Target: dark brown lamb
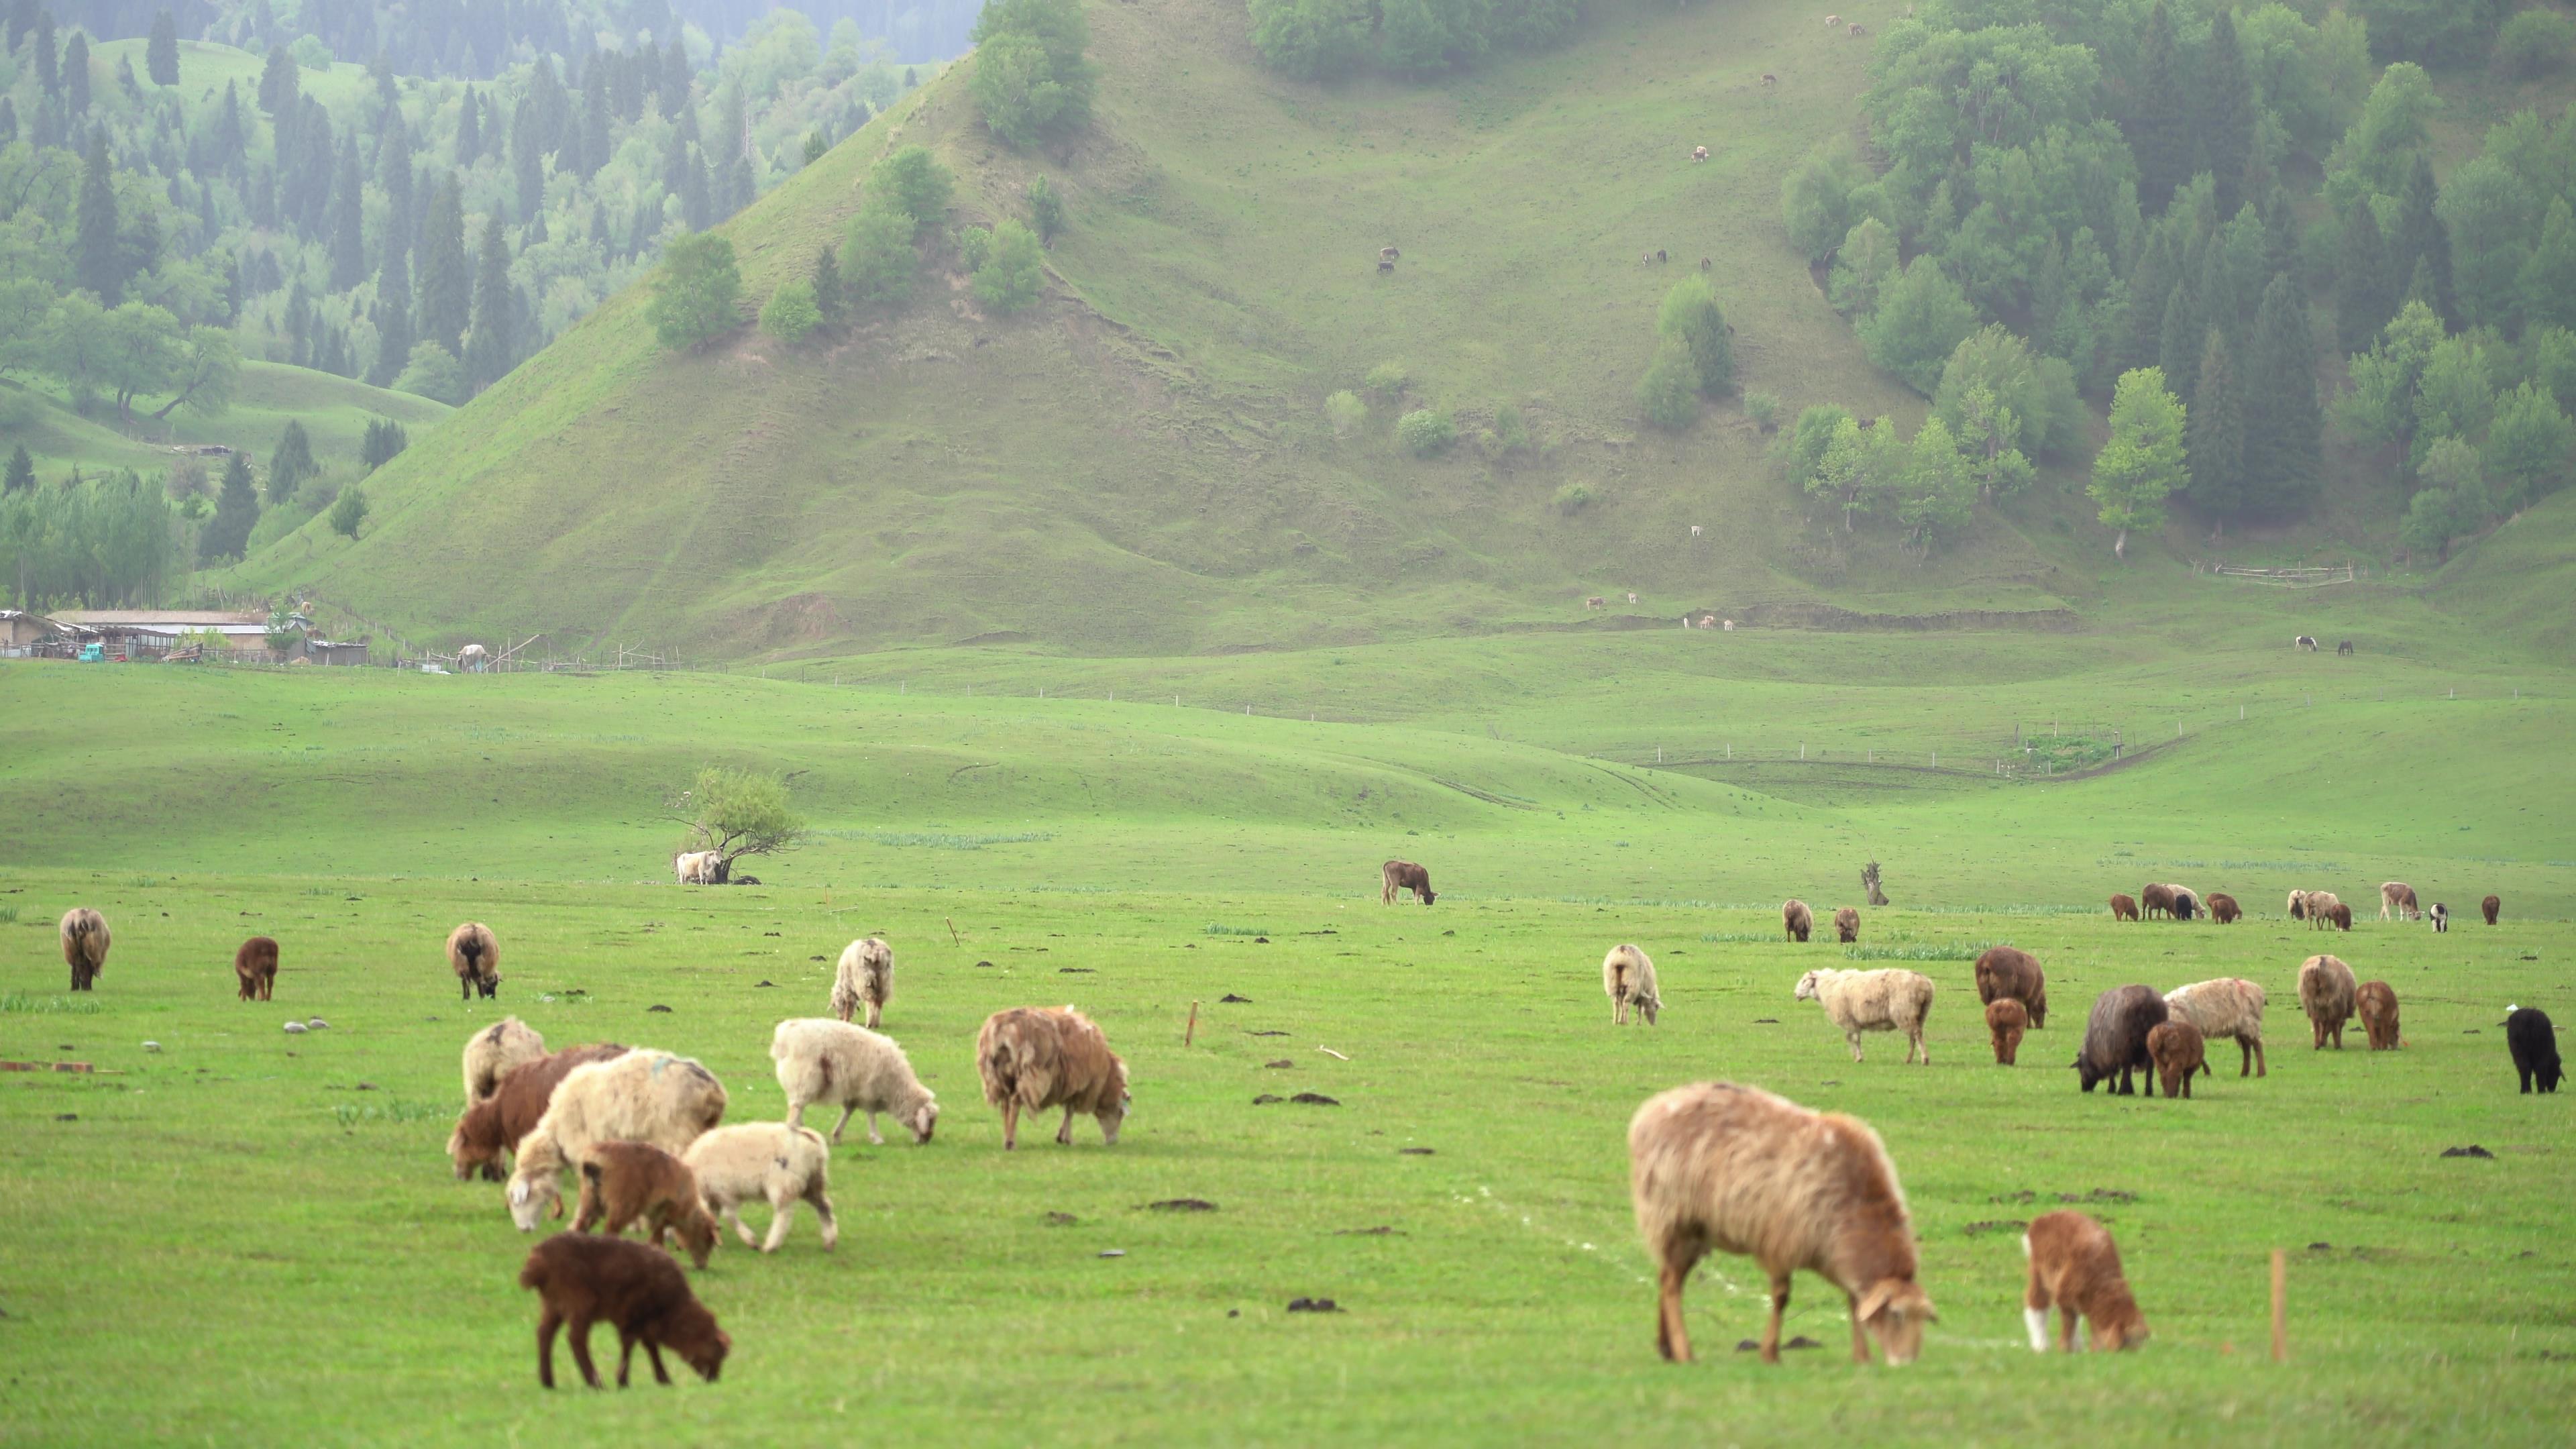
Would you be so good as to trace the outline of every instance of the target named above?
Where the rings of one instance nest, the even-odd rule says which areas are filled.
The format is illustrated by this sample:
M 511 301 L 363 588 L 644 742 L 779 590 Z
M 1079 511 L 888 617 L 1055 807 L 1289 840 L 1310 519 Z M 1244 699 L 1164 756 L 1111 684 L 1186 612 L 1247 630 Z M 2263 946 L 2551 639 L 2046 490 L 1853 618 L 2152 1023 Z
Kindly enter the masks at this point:
M 603 1319 L 616 1327 L 622 1345 L 617 1380 L 621 1389 L 628 1384 L 633 1348 L 640 1341 L 645 1347 L 658 1383 L 671 1384 L 659 1350 L 668 1346 L 710 1383 L 716 1380 L 732 1343 L 708 1310 L 695 1298 L 678 1263 L 660 1249 L 632 1240 L 567 1232 L 554 1235 L 532 1249 L 519 1276 L 520 1286 L 539 1292 L 543 1308 L 537 1334 L 541 1385 L 553 1389 L 552 1349 L 557 1330 L 569 1328 L 571 1354 L 591 1388 L 602 1387 L 587 1345 L 592 1324 Z

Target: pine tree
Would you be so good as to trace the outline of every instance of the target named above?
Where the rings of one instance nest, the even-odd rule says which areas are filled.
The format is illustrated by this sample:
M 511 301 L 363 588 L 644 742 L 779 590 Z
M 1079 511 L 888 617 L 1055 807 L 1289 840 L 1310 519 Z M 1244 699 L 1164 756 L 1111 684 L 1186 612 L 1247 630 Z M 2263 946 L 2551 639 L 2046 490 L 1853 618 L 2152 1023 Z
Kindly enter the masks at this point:
M 213 515 L 199 536 L 199 557 L 202 564 L 241 559 L 260 512 L 260 504 L 253 487 L 251 471 L 246 453 L 234 452 L 226 464 Z
M 371 315 L 379 337 L 378 356 L 366 379 L 374 386 L 387 387 L 406 364 L 413 339 L 409 302 L 411 289 L 405 253 L 389 246 L 379 275 L 378 298 Z
M 36 482 L 34 466 L 27 448 L 21 443 L 15 447 L 8 463 L 5 478 L 0 480 L 0 495 L 33 489 Z
M 470 167 L 481 154 L 479 106 L 475 89 L 470 84 L 466 89 L 461 103 L 454 152 L 454 164 L 459 167 Z
M 76 241 L 75 278 L 78 285 L 93 292 L 104 306 L 116 305 L 125 275 L 118 242 L 118 214 L 104 132 L 94 134 L 87 154 L 76 209 Z
M 2125 126 L 2138 167 L 2137 194 L 2142 211 L 2152 216 L 2164 209 L 2175 190 L 2188 179 L 2192 154 L 2192 134 L 2184 108 L 2188 103 L 2174 26 L 2163 0 L 2158 0 L 2149 14 L 2136 85 L 2132 91 L 2135 107 Z
M 2390 249 L 2393 262 L 2392 275 L 2412 278 L 2419 268 L 2427 271 L 2431 292 L 2426 300 L 2441 317 L 2448 319 L 2457 316 L 2448 230 L 2437 214 L 2439 191 L 2428 155 L 2419 149 L 2402 198 L 2396 230 Z
M 337 292 L 356 286 L 366 275 L 363 241 L 362 180 L 354 130 L 344 143 L 333 188 L 332 204 L 333 226 L 330 254 L 330 290 Z
M 165 7 L 157 12 L 153 20 L 146 51 L 147 71 L 155 85 L 174 86 L 179 82 L 179 53 L 175 19 L 171 11 Z
M 422 242 L 418 272 L 420 334 L 425 340 L 436 341 L 452 355 L 459 353 L 470 318 L 471 278 L 462 238 L 463 216 L 455 178 L 442 180 L 432 198 Z
M 2222 7 L 2215 18 L 2209 42 L 2197 67 L 2192 170 L 2213 176 L 2220 216 L 2232 216 L 2248 197 L 2242 185 L 2255 154 L 2254 140 L 2258 114 L 2252 80 L 2248 72 L 2232 12 Z
M 586 78 L 582 110 L 582 129 L 581 152 L 578 170 L 585 180 L 593 177 L 612 155 L 613 145 L 610 122 L 613 103 L 610 96 L 608 66 L 594 62 Z
M 318 473 L 319 469 L 312 455 L 309 438 L 298 420 L 289 419 L 271 455 L 266 492 L 266 504 L 273 507 L 292 501 L 303 480 Z
M 2198 368 L 2198 382 L 2187 409 L 2186 444 L 2191 481 L 2187 495 L 2194 506 L 2219 524 L 2243 511 L 2244 434 L 2243 401 L 2223 330 L 2210 327 Z
M 826 246 L 819 250 L 812 268 L 811 279 L 816 308 L 824 326 L 837 326 L 845 316 L 846 302 L 834 247 Z
M 2276 276 L 2265 291 L 2256 322 L 2249 364 L 2243 369 L 2244 509 L 2249 514 L 2273 517 L 2291 516 L 2305 509 L 2319 485 L 2323 417 L 2316 390 L 2316 357 L 2305 304 L 2287 274 Z
M 2156 365 L 2160 355 L 2164 316 L 2181 269 L 2174 255 L 2168 229 L 2158 227 L 2142 250 L 2128 282 L 2127 315 L 2107 359 L 2114 377 L 2141 367 Z
M 661 59 L 657 99 L 661 114 L 667 119 L 678 119 L 688 108 L 692 74 L 681 39 L 675 35 Z
M 704 231 L 714 220 L 709 176 L 703 157 L 693 150 L 682 172 L 680 193 L 685 221 L 692 231 Z
M 475 284 L 473 327 L 464 358 L 469 389 L 478 392 L 505 375 L 516 361 L 513 345 L 513 302 L 509 271 L 510 259 L 498 217 L 488 218 L 482 240 Z
M 519 218 L 523 225 L 540 211 L 544 202 L 544 149 L 541 126 L 535 101 L 531 98 L 521 101 L 514 115 L 511 145 Z
M 34 26 L 33 57 L 41 90 L 49 98 L 59 98 L 61 82 L 55 23 L 49 10 L 40 6 Z
M 90 60 L 89 44 L 83 32 L 75 30 L 64 48 L 62 66 L 65 97 L 68 114 L 74 118 L 85 117 L 91 105 Z
M 0 148 L 4 148 L 18 139 L 19 125 L 13 97 L 0 96 Z
M 257 95 L 260 107 L 274 119 L 289 114 L 294 106 L 300 103 L 300 83 L 295 63 L 283 47 L 272 45 L 264 64 Z
M 2518 284 L 2529 324 L 2576 328 L 2576 216 L 2564 196 L 2552 200 L 2536 248 L 2520 269 Z
M 408 138 L 397 131 L 388 141 L 380 169 L 380 184 L 388 196 L 382 248 L 388 257 L 409 252 L 418 227 L 417 205 L 408 150 Z
M 2200 357 L 2204 349 L 2207 323 L 2199 303 L 2198 289 L 2187 282 L 2178 282 L 2170 295 L 2161 331 L 2157 366 L 2178 398 L 2193 396 Z
M 2396 312 L 2398 301 L 2385 244 L 2371 203 L 2366 197 L 2356 204 L 2346 221 L 2338 256 L 2335 298 L 2339 347 L 2347 354 L 2365 349 Z

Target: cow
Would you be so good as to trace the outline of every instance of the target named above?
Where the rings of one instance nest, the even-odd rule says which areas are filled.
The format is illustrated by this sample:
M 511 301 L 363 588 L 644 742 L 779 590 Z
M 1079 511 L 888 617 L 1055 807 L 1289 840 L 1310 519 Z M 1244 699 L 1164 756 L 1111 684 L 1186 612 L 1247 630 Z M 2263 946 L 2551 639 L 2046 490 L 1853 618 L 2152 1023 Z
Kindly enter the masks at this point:
M 1399 860 L 1389 860 L 1382 865 L 1382 904 L 1393 905 L 1401 891 L 1412 890 L 1424 907 L 1433 904 L 1435 896 L 1425 867 L 1416 863 Z

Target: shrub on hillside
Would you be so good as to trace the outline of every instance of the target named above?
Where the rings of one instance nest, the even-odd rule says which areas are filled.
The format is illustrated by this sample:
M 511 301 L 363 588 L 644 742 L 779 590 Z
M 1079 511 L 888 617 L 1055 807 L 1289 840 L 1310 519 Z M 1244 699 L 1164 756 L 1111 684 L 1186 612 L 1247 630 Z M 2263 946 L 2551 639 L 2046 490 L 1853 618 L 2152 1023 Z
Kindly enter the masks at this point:
M 1641 414 L 1655 426 L 1675 431 L 1688 427 L 1698 417 L 1698 369 L 1688 345 L 1678 338 L 1666 337 L 1660 344 L 1635 390 Z
M 1983 387 L 2018 419 L 2022 443 L 2032 452 L 2049 457 L 2067 457 L 2080 447 L 2086 415 L 2071 367 L 2062 358 L 2033 354 L 2025 342 L 2000 324 L 1991 324 L 1962 340 L 1944 363 L 1933 395 L 1935 412 L 1955 431 L 1963 428 L 1962 401 L 1975 388 Z
M 1490 442 L 1491 449 L 1496 456 L 1507 456 L 1530 446 L 1530 437 L 1522 412 L 1516 405 L 1507 402 L 1497 406 Z
M 1759 390 L 1745 393 L 1742 401 L 1745 414 L 1764 434 L 1776 431 L 1782 401 L 1774 394 Z
M 364 435 L 360 457 L 363 466 L 371 472 L 393 459 L 408 448 L 408 434 L 400 423 L 380 417 L 370 420 Z
M 971 288 L 979 304 L 995 312 L 1008 313 L 1024 309 L 1039 300 L 1045 288 L 1040 246 L 1034 233 L 1016 220 L 1004 219 L 992 232 L 988 257 L 971 277 Z
M 1399 442 L 1417 458 L 1429 458 L 1444 451 L 1454 444 L 1458 433 L 1451 413 L 1441 409 L 1418 409 L 1406 413 L 1398 420 L 1397 431 Z
M 928 234 L 943 217 L 953 191 L 953 174 L 922 145 L 907 146 L 880 160 L 871 170 L 866 189 L 867 204 L 891 206 L 912 222 L 914 238 Z
M 914 222 L 892 198 L 872 198 L 851 221 L 838 266 L 847 305 L 896 307 L 910 299 L 918 256 L 913 243 Z
M 741 282 L 731 241 L 719 235 L 701 234 L 673 240 L 665 249 L 663 265 L 647 312 L 662 346 L 676 350 L 696 348 L 738 326 Z
M 1250 0 L 1251 43 L 1268 66 L 1292 77 L 1313 81 L 1334 81 L 1350 76 L 1367 63 L 1374 20 L 1371 0 Z
M 1869 360 L 1926 396 L 1933 395 L 1945 361 L 1976 326 L 1977 310 L 1931 256 L 1918 256 L 1881 289 L 1877 310 L 1856 325 Z
M 983 266 L 991 254 L 993 235 L 989 229 L 975 226 L 966 226 L 959 229 L 956 235 L 956 243 L 962 269 L 971 274 Z
M 1026 192 L 1030 207 L 1032 225 L 1042 246 L 1049 244 L 1055 236 L 1064 229 L 1065 215 L 1062 201 L 1044 177 L 1036 177 L 1029 182 Z
M 1793 245 L 1812 262 L 1825 260 L 1875 204 L 1875 184 L 1869 169 L 1858 159 L 1847 142 L 1835 142 L 1811 152 L 1782 183 L 1782 219 Z
M 1589 507 L 1597 497 L 1587 485 L 1577 482 L 1570 482 L 1560 487 L 1551 498 L 1551 506 L 1562 514 L 1570 515 Z
M 1703 275 L 1693 275 L 1672 286 L 1658 309 L 1657 329 L 1660 336 L 1682 342 L 1688 348 L 1694 368 L 1696 391 L 1713 398 L 1731 389 L 1733 378 L 1731 330 L 1709 280 Z
M 328 512 L 328 522 L 332 530 L 355 541 L 368 510 L 368 503 L 362 489 L 354 485 L 343 490 Z
M 2498 36 L 2493 55 L 2495 66 L 2507 75 L 2527 79 L 2565 69 L 2576 50 L 2576 22 L 2552 10 L 2527 10 L 2507 21 Z
M 393 389 L 452 405 L 459 405 L 465 400 L 465 384 L 461 365 L 452 353 L 436 341 L 422 341 L 412 346 L 405 366 L 393 383 Z
M 1458 68 L 1471 68 L 1493 53 L 1537 50 L 1560 42 L 1581 19 L 1578 0 L 1335 0 L 1251 0 L 1251 43 L 1267 66 L 1301 79 L 1331 81 L 1352 75 L 1374 61 L 1383 70 L 1402 75 L 1427 75 Z
M 970 90 L 994 135 L 1021 150 L 1080 130 L 1089 124 L 1095 69 L 1084 57 L 1089 31 L 1079 0 L 991 0 L 983 8 L 971 36 L 976 44 Z
M 759 321 L 762 331 L 773 338 L 792 345 L 803 341 L 821 322 L 820 311 L 816 304 L 813 286 L 810 278 L 798 277 L 781 283 L 761 310 Z
M 2371 51 L 2382 61 L 2412 61 L 2434 66 L 2470 63 L 2486 52 L 2507 7 L 2507 0 L 2348 0 L 2347 9 L 2366 23 Z
M 1335 435 L 1341 437 L 1349 436 L 1365 424 L 1368 412 L 1367 405 L 1352 391 L 1345 389 L 1331 394 L 1325 401 L 1324 408 L 1327 419 Z
M 1386 360 L 1372 367 L 1363 379 L 1363 390 L 1381 401 L 1392 402 L 1401 395 L 1409 382 L 1409 374 L 1404 363 L 1397 360 Z

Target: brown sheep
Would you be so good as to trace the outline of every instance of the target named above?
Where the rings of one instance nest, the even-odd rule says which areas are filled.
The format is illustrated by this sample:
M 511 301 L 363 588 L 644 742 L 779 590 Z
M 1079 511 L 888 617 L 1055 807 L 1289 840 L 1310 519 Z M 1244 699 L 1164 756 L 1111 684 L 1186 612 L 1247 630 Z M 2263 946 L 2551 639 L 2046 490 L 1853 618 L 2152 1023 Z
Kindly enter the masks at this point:
M 1793 898 L 1785 902 L 1781 908 L 1785 934 L 1788 940 L 1799 943 L 1809 942 L 1813 926 L 1813 912 L 1805 902 Z
M 2144 917 L 2151 920 L 2160 914 L 2173 919 L 2176 904 L 2173 890 L 2169 885 L 2151 883 L 2142 887 L 2139 897 Z
M 2205 1041 L 2199 1029 L 2188 1021 L 2170 1017 L 2149 1031 L 2146 1043 L 2149 1057 L 2162 1081 L 2166 1098 L 2191 1098 L 2191 1077 L 2212 1074 L 2205 1058 Z
M 558 1329 L 569 1328 L 571 1354 L 591 1388 L 602 1387 L 587 1344 L 593 1322 L 604 1319 L 616 1326 L 622 1344 L 617 1383 L 627 1386 L 633 1346 L 644 1343 L 658 1383 L 671 1384 L 659 1350 L 667 1345 L 708 1382 L 716 1381 L 732 1343 L 708 1310 L 696 1299 L 676 1261 L 656 1247 L 624 1239 L 566 1232 L 548 1238 L 530 1251 L 519 1277 L 520 1286 L 539 1292 L 542 1305 L 538 1344 L 541 1385 L 553 1389 L 552 1349 Z
M 2296 916 L 2302 912 L 2311 929 L 2324 930 L 2330 926 L 2332 909 L 2342 903 L 2333 893 L 2324 891 L 2306 891 L 2298 894 Z
M 2116 922 L 2124 920 L 2131 921 L 2140 921 L 2140 913 L 2138 905 L 2134 898 L 2124 893 L 2115 893 L 2109 899 L 2109 906 Z
M 1974 965 L 1974 974 L 1981 1003 L 1990 1004 L 2000 999 L 2015 999 L 2025 1006 L 2034 1029 L 2045 1029 L 2047 1006 L 2044 971 L 2035 956 L 2010 946 L 1998 945 L 1981 954 Z
M 2233 924 L 2241 918 L 2241 908 L 2233 896 L 2225 893 L 2212 892 L 2206 900 L 2211 920 L 2220 925 Z
M 452 931 L 446 945 L 448 959 L 460 985 L 461 999 L 471 1000 L 477 991 L 485 998 L 496 998 L 500 977 L 497 970 L 498 952 L 497 940 L 487 926 L 477 922 L 465 922 Z
M 504 1180 L 498 1163 L 541 1121 L 557 1086 L 575 1067 L 622 1057 L 629 1048 L 605 1043 L 572 1048 L 519 1064 L 503 1074 L 493 1094 L 466 1108 L 454 1126 L 448 1146 L 457 1180 L 469 1180 L 478 1170 L 487 1182 Z
M 2009 1066 L 2016 1065 L 2018 1049 L 2028 1022 L 2028 1014 L 2022 1002 L 2010 997 L 2004 997 L 1987 1004 L 1985 1014 L 1997 1063 Z
M 1863 36 L 1869 33 L 1868 27 L 1863 23 L 1855 21 L 1848 24 L 1847 29 L 1848 35 L 1855 38 Z
M 2367 1032 L 2369 1049 L 2375 1051 L 2400 1049 L 2404 1044 L 2400 1027 L 2399 1004 L 2393 989 L 2386 982 L 2376 980 L 2359 985 L 2355 994 L 2356 1008 Z
M 2031 1222 L 2022 1239 L 2031 1272 L 2025 1298 L 2025 1318 L 2033 1351 L 2045 1353 L 2049 1349 L 2048 1311 L 2053 1305 L 2061 1316 L 2063 1350 L 2076 1352 L 2076 1330 L 2079 1317 L 2089 1324 L 2091 1347 L 2101 1351 L 2127 1350 L 2149 1338 L 2147 1326 L 2123 1275 L 2116 1247 L 2107 1231 L 2088 1215 L 2067 1208 L 2042 1214 Z
M 1860 917 L 1856 908 L 1844 907 L 1836 909 L 1833 919 L 1838 941 L 1845 944 L 1859 941 Z
M 1683 1311 L 1683 1289 L 1693 1267 L 1711 1250 L 1752 1257 L 1769 1278 L 1770 1313 L 1760 1348 L 1764 1363 L 1778 1364 L 1781 1324 L 1794 1271 L 1810 1270 L 1847 1293 L 1855 1363 L 1869 1361 L 1866 1333 L 1875 1335 L 1889 1365 L 1908 1363 L 1919 1353 L 1923 1325 L 1938 1318 L 1917 1279 L 1917 1247 L 1905 1197 L 1881 1141 L 1866 1124 L 1847 1116 L 1815 1112 L 1757 1088 L 1719 1081 L 1673 1088 L 1648 1100 L 1633 1116 L 1628 1133 L 1633 1208 L 1642 1236 L 1660 1268 L 1657 1344 L 1666 1360 L 1689 1361 L 1691 1353 Z
M 1778 82 L 1777 74 L 1765 72 L 1760 75 L 1759 82 L 1763 87 L 1768 88 L 1776 86 Z
M 1095 1024 L 1070 1005 L 1060 1008 L 1014 1008 L 989 1016 L 979 1034 L 975 1053 L 987 1101 L 1003 1111 L 1006 1151 L 1015 1148 L 1017 1120 L 1021 1111 L 1039 1112 L 1061 1105 L 1065 1115 L 1056 1139 L 1059 1144 L 1071 1144 L 1071 1122 L 1077 1110 L 1093 1114 L 1100 1124 L 1105 1144 L 1114 1146 L 1130 1104 L 1127 1069 Z
M 257 935 L 245 941 L 237 950 L 235 962 L 239 1001 L 266 1001 L 272 999 L 274 981 L 279 967 L 279 945 L 273 938 Z
M 2177 987 L 2165 996 L 2169 1019 L 2189 1020 L 2201 1032 L 2205 1041 L 2234 1040 L 2240 1047 L 2240 1077 L 2268 1075 L 2261 1024 L 2268 997 L 2261 986 L 2241 978 L 2220 978 Z
M 1435 898 L 1426 868 L 1416 863 L 1391 859 L 1382 865 L 1382 904 L 1392 905 L 1401 891 L 1411 890 L 1422 904 L 1429 907 Z
M 58 929 L 62 952 L 70 970 L 70 990 L 74 992 L 90 991 L 101 974 L 111 943 L 110 931 L 104 917 L 97 911 L 87 907 L 76 907 L 63 914 Z
M 2312 1021 L 2313 1049 L 2323 1049 L 2330 1036 L 2337 1051 L 2341 1049 L 2341 1032 L 2354 1013 L 2357 991 L 2354 976 L 2347 964 L 2332 955 L 2322 954 L 2307 958 L 2298 973 L 2298 992 L 2303 1009 Z
M 2334 928 L 2347 932 L 2351 930 L 2352 914 L 2349 906 L 2338 901 L 2328 908 L 2323 919 Z
M 629 1141 L 598 1143 L 590 1159 L 580 1163 L 581 1187 L 572 1230 L 583 1233 L 597 1226 L 612 1237 L 621 1235 L 630 1224 L 642 1221 L 648 1241 L 665 1248 L 674 1237 L 689 1253 L 696 1267 L 703 1271 L 718 1240 L 718 1225 L 703 1203 L 695 1174 L 675 1156 L 651 1144 Z
M 2493 926 L 2498 923 L 2500 911 L 2500 897 L 2491 894 L 2484 897 L 2481 903 L 2481 911 L 2486 924 Z

